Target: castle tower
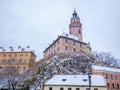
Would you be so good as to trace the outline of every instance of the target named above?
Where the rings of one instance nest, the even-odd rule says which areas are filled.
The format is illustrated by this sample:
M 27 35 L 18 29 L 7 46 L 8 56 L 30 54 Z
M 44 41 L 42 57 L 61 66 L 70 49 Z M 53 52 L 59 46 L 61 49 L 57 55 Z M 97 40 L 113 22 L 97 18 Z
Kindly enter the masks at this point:
M 82 34 L 82 24 L 80 23 L 80 19 L 77 15 L 76 11 L 74 9 L 73 15 L 70 22 L 69 29 L 69 33 L 75 36 L 79 37 L 80 40 L 83 41 Z

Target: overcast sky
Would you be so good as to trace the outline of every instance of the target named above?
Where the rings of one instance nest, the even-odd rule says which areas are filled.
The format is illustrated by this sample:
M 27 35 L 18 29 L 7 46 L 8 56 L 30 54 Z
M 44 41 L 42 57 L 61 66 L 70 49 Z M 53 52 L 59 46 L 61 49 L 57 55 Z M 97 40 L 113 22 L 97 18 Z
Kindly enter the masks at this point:
M 68 32 L 69 30 L 70 19 L 72 15 L 74 8 L 75 8 L 80 18 L 81 22 L 83 26 L 83 38 L 85 42 L 89 42 L 91 43 L 92 51 L 96 51 L 100 52 L 102 51 L 107 52 L 111 52 L 116 58 L 120 58 L 120 0 L 0 0 L 0 46 L 2 46 L 9 51 L 9 46 L 13 46 L 17 51 L 17 46 L 27 47 L 26 46 L 30 45 L 31 49 L 31 50 L 35 50 L 37 56 L 38 56 L 37 60 L 38 60 L 43 57 L 43 50 L 51 43 L 56 39 L 58 35 L 62 34 L 63 31 Z

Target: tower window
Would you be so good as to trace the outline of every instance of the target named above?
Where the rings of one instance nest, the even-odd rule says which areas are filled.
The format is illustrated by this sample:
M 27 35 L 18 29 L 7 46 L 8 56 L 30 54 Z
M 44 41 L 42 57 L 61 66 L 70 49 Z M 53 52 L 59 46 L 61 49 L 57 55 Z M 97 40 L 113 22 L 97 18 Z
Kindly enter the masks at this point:
M 79 29 L 78 33 L 81 34 L 80 30 Z
M 74 28 L 73 33 L 76 34 L 77 32 L 76 28 L 75 30 Z

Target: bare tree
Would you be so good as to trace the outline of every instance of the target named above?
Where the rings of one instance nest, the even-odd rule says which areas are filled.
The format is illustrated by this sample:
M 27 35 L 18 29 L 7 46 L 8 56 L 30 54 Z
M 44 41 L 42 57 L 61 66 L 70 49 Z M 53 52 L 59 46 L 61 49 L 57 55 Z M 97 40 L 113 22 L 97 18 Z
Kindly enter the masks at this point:
M 16 61 L 14 60 L 16 59 L 12 58 L 6 61 L 2 62 L 4 66 L 3 65 L 3 69 L 1 73 L 1 78 L 5 81 L 7 81 L 4 83 L 7 83 L 9 90 L 15 90 L 17 84 L 19 80 L 18 81 L 19 74 L 19 70 L 18 63 L 13 63 Z
M 94 56 L 97 62 L 99 62 L 100 65 L 100 63 L 107 66 L 112 66 L 110 65 L 116 66 L 117 64 L 117 59 L 115 59 L 113 55 L 109 52 L 99 52 L 101 53 L 97 52 L 93 52 L 93 56 Z

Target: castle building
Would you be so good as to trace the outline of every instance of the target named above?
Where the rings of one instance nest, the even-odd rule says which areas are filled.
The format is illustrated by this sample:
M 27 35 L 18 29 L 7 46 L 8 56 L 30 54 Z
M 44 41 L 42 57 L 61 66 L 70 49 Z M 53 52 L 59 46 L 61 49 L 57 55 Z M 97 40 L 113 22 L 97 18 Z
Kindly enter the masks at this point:
M 44 54 L 44 58 L 49 58 L 55 55 L 60 54 L 70 53 L 72 52 L 83 53 L 87 55 L 91 55 L 91 48 L 89 43 L 87 43 L 83 42 L 82 29 L 82 25 L 80 21 L 80 19 L 75 10 L 74 11 L 72 17 L 70 21 L 69 29 L 69 33 L 67 33 L 63 32 L 63 34 L 58 36 L 58 37 L 57 39 L 53 41 L 53 43 L 48 46 L 43 52 Z
M 14 52 L 16 51 L 12 51 L 8 52 L 0 52 L 0 71 L 4 70 L 5 67 L 9 66 L 14 68 L 18 68 L 19 69 L 19 73 L 22 73 L 27 70 L 31 68 L 34 68 L 35 61 L 36 55 L 31 51 L 22 51 Z
M 107 86 L 108 90 L 120 90 L 120 69 L 108 67 L 100 66 L 92 65 L 91 71 L 92 73 L 92 75 L 101 75 L 105 77 L 106 78 Z

